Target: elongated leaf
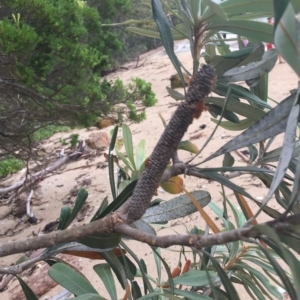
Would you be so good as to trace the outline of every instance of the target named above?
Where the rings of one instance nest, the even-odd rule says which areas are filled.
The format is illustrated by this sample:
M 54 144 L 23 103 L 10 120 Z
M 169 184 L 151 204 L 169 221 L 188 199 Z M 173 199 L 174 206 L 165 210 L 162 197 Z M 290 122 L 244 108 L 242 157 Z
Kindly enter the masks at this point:
M 123 124 L 122 126 L 124 143 L 125 149 L 130 162 L 134 169 L 137 169 L 135 165 L 134 155 L 133 152 L 133 148 L 132 135 L 130 129 L 127 125 Z
M 37 296 L 34 293 L 30 287 L 18 276 L 16 276 L 22 288 L 24 294 L 27 300 L 38 300 Z
M 137 170 L 140 170 L 144 162 L 145 158 L 145 149 L 146 143 L 144 139 L 142 139 L 138 145 L 136 151 L 136 166 Z
M 266 52 L 265 52 L 263 56 L 261 61 L 251 63 L 246 66 L 234 68 L 231 69 L 225 73 L 224 73 L 222 77 L 220 77 L 220 80 L 227 82 L 245 81 L 248 80 L 262 76 L 264 73 L 269 72 L 272 70 L 275 65 L 278 58 L 278 55 L 276 49 L 272 49 Z
M 264 111 L 247 104 L 238 101 L 234 101 L 230 100 L 227 104 L 227 110 L 234 112 L 238 114 L 246 117 L 250 120 L 254 121 L 258 121 L 265 115 Z M 224 99 L 219 97 L 208 97 L 210 98 L 205 98 L 205 102 L 208 103 L 212 103 L 221 107 L 224 105 Z
M 212 59 L 210 63 L 216 68 L 216 73 L 218 77 L 222 76 L 225 72 L 240 64 L 252 51 L 253 47 L 247 47 L 240 50 L 234 51 L 233 51 L 229 54 L 221 56 L 215 55 Z
M 107 264 L 99 264 L 93 266 L 94 271 L 95 271 L 102 281 L 104 285 L 112 300 L 116 300 L 118 299 L 115 285 L 113 276 L 111 270 L 110 266 Z
M 133 225 L 136 228 L 149 234 L 156 235 L 156 231 L 147 223 L 143 220 L 138 220 L 134 222 Z
M 236 300 L 240 299 L 235 288 L 232 283 L 228 277 L 228 276 L 219 263 L 216 259 L 211 256 L 211 260 L 217 272 L 227 293 L 229 297 L 229 299 L 236 299 Z
M 77 297 L 72 298 L 72 299 L 81 300 L 106 300 L 106 299 L 96 294 L 89 293 L 87 294 L 81 295 Z
M 129 32 L 130 32 L 142 35 L 142 36 L 146 36 L 147 37 L 160 39 L 161 38 L 159 33 L 154 31 L 141 28 L 137 27 L 128 27 L 125 29 Z
M 265 1 L 257 0 L 228 0 L 220 3 L 220 7 L 228 14 L 240 14 L 241 12 L 245 12 L 249 13 L 254 12 L 260 12 L 273 14 L 273 1 L 271 0 L 263 0 Z
M 276 272 L 276 273 L 281 280 L 285 287 L 285 289 L 288 293 L 292 300 L 293 299 L 298 299 L 297 294 L 293 285 L 283 269 L 280 266 L 272 255 L 263 247 L 261 247 L 261 249 L 272 265 Z M 269 235 L 274 236 L 273 230 L 270 228 L 266 228 L 266 226 L 259 225 L 255 225 L 262 231 L 262 233 Z M 266 238 L 265 241 L 268 245 L 270 243 L 269 242 Z M 273 246 L 271 247 L 275 250 Z
M 83 277 L 72 268 L 62 263 L 55 263 L 48 271 L 48 275 L 55 281 L 72 293 L 76 296 L 81 295 L 88 293 L 98 294 L 98 293 L 90 283 Z
M 230 153 L 226 153 L 224 156 L 224 158 L 222 164 L 223 167 L 229 167 L 233 166 L 234 162 L 235 161 L 233 157 Z
M 293 105 L 295 99 L 295 95 L 291 95 L 281 102 L 273 109 L 266 114 L 261 120 L 257 122 L 251 127 L 230 141 L 202 162 L 202 163 L 212 159 L 227 152 L 230 152 L 246 146 L 254 144 L 272 137 L 284 132 L 287 122 L 288 116 Z
M 232 131 L 239 131 L 244 130 L 248 128 L 254 124 L 256 122 L 248 119 L 243 119 L 245 120 L 240 120 L 240 123 L 238 124 L 228 121 L 224 121 L 220 122 L 220 126 L 225 129 Z M 215 123 L 216 124 L 218 124 L 219 121 L 215 119 L 211 118 L 211 121 Z
M 267 195 L 264 200 L 264 205 L 267 203 L 279 185 L 284 177 L 292 156 L 294 148 L 295 142 L 295 137 L 297 126 L 298 119 L 299 115 L 299 105 L 292 108 L 287 121 L 287 126 L 283 144 L 282 152 L 279 161 L 272 183 Z
M 216 234 L 220 232 L 220 231 L 217 225 L 212 219 L 205 211 L 202 207 L 196 200 L 192 195 L 193 194 L 189 193 L 184 187 L 184 190 L 187 195 L 191 201 L 197 209 L 199 212 L 201 216 L 205 221 L 211 230 Z
M 180 284 L 188 286 L 204 286 L 208 284 L 208 281 L 207 276 L 205 271 L 196 270 L 192 270 L 179 276 L 173 279 L 175 285 Z M 215 280 L 216 276 L 216 273 L 212 271 L 209 271 L 210 276 Z
M 188 141 L 181 141 L 179 144 L 178 149 L 187 151 L 193 153 L 197 154 L 199 151 L 199 150 L 196 145 L 191 142 L 187 140 Z
M 142 298 L 142 294 L 139 286 L 137 282 L 135 281 L 133 281 L 132 284 L 132 294 L 133 300 L 136 300 L 140 298 L 141 296 Z
M 230 180 L 216 172 L 207 171 L 206 169 L 199 169 L 203 175 L 209 177 L 215 181 L 216 181 L 231 189 L 232 190 L 237 192 L 251 199 L 253 199 L 253 197 L 244 190 L 244 189 L 230 181 Z
M 209 105 L 209 111 L 212 115 L 216 117 L 219 115 L 231 122 L 239 124 L 240 121 L 239 120 L 238 116 L 232 112 L 226 109 L 223 110 L 222 107 L 217 106 L 212 104 L 213 105 Z
M 184 84 L 184 78 L 180 67 L 180 63 L 174 51 L 174 42 L 172 36 L 171 30 L 167 19 L 162 8 L 161 4 L 159 0 L 151 0 L 152 7 L 153 17 L 157 25 L 164 48 L 177 72 L 180 77 L 183 84 Z
M 185 98 L 185 96 L 184 95 L 180 93 L 175 90 L 171 89 L 170 87 L 166 87 L 166 88 L 168 92 L 170 97 L 171 96 L 173 99 L 178 100 L 184 100 Z
M 79 212 L 83 206 L 88 196 L 88 192 L 84 189 L 82 189 L 84 188 L 80 189 L 77 195 L 74 207 L 72 211 L 65 224 L 65 227 L 61 229 L 66 229 L 72 222 L 76 217 Z
M 109 252 L 103 252 L 103 255 L 105 259 L 111 268 L 114 272 L 123 289 L 125 289 L 127 284 L 127 278 L 125 270 L 123 266 L 116 255 L 111 251 L 107 251 Z
M 117 210 L 122 204 L 126 202 L 129 197 L 131 197 L 132 194 L 134 189 L 137 182 L 138 181 L 134 181 L 130 183 L 125 187 L 125 188 L 112 203 L 110 203 L 107 207 L 97 218 L 97 220 L 102 218 L 111 212 Z
M 125 255 L 121 255 L 123 256 L 118 256 L 119 261 L 120 261 L 124 268 L 126 273 L 127 278 L 131 281 L 133 280 L 137 273 L 137 269 L 133 262 Z
M 159 205 L 153 206 L 155 207 L 148 208 L 142 218 L 142 220 L 148 223 L 168 221 L 171 220 L 186 216 L 193 213 L 197 211 L 194 206 L 186 195 L 182 195 L 172 199 Z M 195 191 L 191 193 L 198 203 L 203 207 L 207 205 L 210 202 L 211 198 L 209 193 L 205 191 Z
M 280 19 L 276 20 L 277 24 L 275 24 L 274 42 L 277 50 L 288 63 L 300 78 L 300 62 L 298 57 L 297 44 L 296 29 L 295 12 L 292 5 L 290 3 L 286 8 Z M 275 0 L 275 15 L 278 15 L 276 10 L 282 8 L 277 6 Z
M 201 2 L 202 5 L 207 6 L 205 10 L 203 12 L 200 20 L 203 22 L 203 20 L 208 21 L 206 22 L 211 22 L 215 19 L 216 19 L 220 22 L 221 21 L 225 21 L 227 20 L 227 16 L 224 12 L 222 8 L 216 3 L 210 0 L 202 0 Z
M 92 222 L 98 219 L 98 218 L 105 209 L 107 208 L 108 204 L 108 197 L 106 196 L 102 201 L 98 209 L 94 215 L 90 222 Z
M 109 148 L 108 159 L 109 178 L 111 190 L 113 198 L 114 199 L 116 198 L 117 194 L 116 195 L 116 190 L 114 176 L 114 162 L 113 157 L 111 153 L 115 146 L 117 136 L 118 132 L 118 125 L 116 125 L 113 132 L 112 137 Z
M 175 294 L 184 297 L 184 299 L 195 300 L 210 300 L 213 298 L 208 297 L 198 293 L 192 291 L 176 289 L 175 287 L 174 292 Z M 167 291 L 169 291 L 168 289 Z
M 273 43 L 273 27 L 272 25 L 261 22 L 249 20 L 230 20 L 226 22 L 217 22 L 215 21 L 206 27 L 207 30 L 216 30 L 220 31 L 220 30 L 237 34 L 238 35 L 247 37 L 250 39 L 256 40 L 268 43 Z
M 66 228 L 66 225 L 71 214 L 71 208 L 68 206 L 63 206 L 61 209 L 60 217 L 59 221 L 58 230 L 62 230 Z
M 116 247 L 119 243 L 121 239 L 121 235 L 119 234 L 112 233 L 112 234 L 103 235 L 99 236 L 93 236 L 85 237 L 80 239 L 79 242 L 89 247 L 94 248 L 106 249 L 109 248 Z

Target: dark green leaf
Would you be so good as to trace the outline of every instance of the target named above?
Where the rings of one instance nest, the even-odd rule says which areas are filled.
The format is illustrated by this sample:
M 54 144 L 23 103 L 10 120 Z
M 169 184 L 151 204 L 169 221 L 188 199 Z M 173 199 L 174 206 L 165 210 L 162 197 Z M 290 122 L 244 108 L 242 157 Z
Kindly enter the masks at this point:
M 251 145 L 249 146 L 248 147 L 250 156 L 249 163 L 252 164 L 250 163 L 254 162 L 258 155 L 258 151 L 256 147 L 252 145 Z
M 132 225 L 133 227 L 138 229 L 149 234 L 156 235 L 156 231 L 147 223 L 143 220 L 139 220 L 135 221 Z
M 252 1 L 246 0 L 228 0 L 220 3 L 220 7 L 228 14 L 240 14 L 243 12 L 248 12 L 246 13 L 255 12 L 262 12 L 266 14 L 267 13 L 273 13 L 272 0 L 263 0 L 265 1 L 257 0 L 250 0 Z
M 188 141 L 181 141 L 179 144 L 178 149 L 184 150 L 189 152 L 197 154 L 199 150 L 196 145 L 191 142 L 187 140 Z
M 109 248 L 116 247 L 119 243 L 121 239 L 121 235 L 119 234 L 112 233 L 110 234 L 98 236 L 92 236 L 80 238 L 79 242 L 89 247 L 94 248 L 106 249 Z
M 130 129 L 127 125 L 123 124 L 122 126 L 124 143 L 125 148 L 127 156 L 131 164 L 136 171 L 135 161 L 134 159 L 133 148 L 132 135 Z
M 212 264 L 213 264 L 224 287 L 229 297 L 229 299 L 236 299 L 236 300 L 240 299 L 235 288 L 229 278 L 227 274 L 220 265 L 218 261 L 215 258 L 211 257 Z
M 96 294 L 88 293 L 89 294 L 85 294 L 77 297 L 72 298 L 72 299 L 81 300 L 106 300 L 106 299 Z
M 142 294 L 139 286 L 137 282 L 135 281 L 133 281 L 132 284 L 132 294 L 133 300 L 136 300 L 140 298 L 141 296 L 142 298 Z
M 235 161 L 233 156 L 229 153 L 226 153 L 224 156 L 222 164 L 223 167 L 232 167 Z
M 123 289 L 125 289 L 127 284 L 127 278 L 125 270 L 123 266 L 117 256 L 111 251 L 107 251 L 109 252 L 103 252 L 102 254 L 104 257 L 106 261 L 114 272 L 117 278 Z
M 127 277 L 130 281 L 134 280 L 134 278 L 137 273 L 137 269 L 136 267 L 126 255 L 123 255 L 118 257 L 119 260 L 124 267 Z
M 58 227 L 57 229 L 60 230 L 64 230 L 67 226 L 66 227 L 69 218 L 71 214 L 71 208 L 68 206 L 63 206 L 61 209 L 60 217 Z
M 83 206 L 88 196 L 88 193 L 84 188 L 80 189 L 77 195 L 74 207 L 70 215 L 65 223 L 65 227 L 61 229 L 66 229 L 71 223 L 75 218 L 79 212 L 80 210 Z
M 99 264 L 93 266 L 94 271 L 95 271 L 102 281 L 106 289 L 110 296 L 110 299 L 115 300 L 117 300 L 118 299 L 115 285 L 113 276 L 111 270 L 110 266 L 107 264 Z
M 153 17 L 157 25 L 164 48 L 177 72 L 180 77 L 183 84 L 184 84 L 184 78 L 180 67 L 180 63 L 174 51 L 174 43 L 169 23 L 164 13 L 163 9 L 159 0 L 151 0 L 152 7 Z
M 295 99 L 295 95 L 291 95 L 281 102 L 274 108 L 265 115 L 262 119 L 257 122 L 251 127 L 239 135 L 234 138 L 202 162 L 202 163 L 212 159 L 227 152 L 230 152 L 246 146 L 254 144 L 267 139 L 268 138 L 275 136 L 283 132 L 286 128 L 287 120 Z
M 98 294 L 98 293 L 90 283 L 83 277 L 72 268 L 62 263 L 56 263 L 48 270 L 48 274 L 51 278 L 69 291 L 76 296 L 81 295 L 88 293 Z
M 119 197 L 115 198 L 113 202 L 109 204 L 105 210 L 97 217 L 97 220 L 102 218 L 113 211 L 117 210 L 122 204 L 126 202 L 129 197 L 131 197 L 132 194 L 134 189 L 137 182 L 138 181 L 134 181 L 129 184 L 126 187 L 118 196 Z
M 18 276 L 16 276 L 22 288 L 24 294 L 27 300 L 38 300 L 37 296 L 34 293 L 28 285 Z
M 258 78 L 266 73 L 271 71 L 275 65 L 278 58 L 278 55 L 276 49 L 272 49 L 266 52 L 265 52 L 263 56 L 261 61 L 251 63 L 246 66 L 239 67 L 233 68 L 223 74 L 220 78 L 220 80 L 227 82 L 233 82 L 250 80 L 256 78 Z
M 94 215 L 90 222 L 92 222 L 98 219 L 98 218 L 105 209 L 107 208 L 108 204 L 108 197 L 106 196 L 102 201 L 97 211 Z

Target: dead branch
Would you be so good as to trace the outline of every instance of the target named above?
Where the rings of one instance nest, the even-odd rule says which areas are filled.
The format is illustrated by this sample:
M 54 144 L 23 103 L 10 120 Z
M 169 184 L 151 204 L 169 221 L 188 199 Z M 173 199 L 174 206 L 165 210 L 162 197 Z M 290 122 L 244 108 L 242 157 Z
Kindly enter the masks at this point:
M 37 181 L 42 179 L 48 174 L 59 168 L 63 165 L 69 162 L 73 159 L 75 159 L 82 155 L 84 150 L 83 145 L 83 141 L 79 141 L 79 144 L 77 150 L 67 155 L 62 157 L 59 159 L 54 163 L 48 167 L 43 170 L 27 176 L 27 177 L 17 182 L 10 186 L 4 188 L 0 188 L 0 194 L 5 194 L 20 188 L 28 188 L 32 185 Z

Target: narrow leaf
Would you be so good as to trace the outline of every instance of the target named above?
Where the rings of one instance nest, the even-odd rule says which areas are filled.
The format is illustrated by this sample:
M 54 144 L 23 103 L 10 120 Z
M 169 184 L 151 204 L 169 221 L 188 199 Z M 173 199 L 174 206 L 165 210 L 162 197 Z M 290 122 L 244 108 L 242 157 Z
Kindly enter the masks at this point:
M 34 293 L 30 287 L 18 276 L 16 276 L 21 286 L 25 296 L 27 300 L 38 300 L 37 296 Z

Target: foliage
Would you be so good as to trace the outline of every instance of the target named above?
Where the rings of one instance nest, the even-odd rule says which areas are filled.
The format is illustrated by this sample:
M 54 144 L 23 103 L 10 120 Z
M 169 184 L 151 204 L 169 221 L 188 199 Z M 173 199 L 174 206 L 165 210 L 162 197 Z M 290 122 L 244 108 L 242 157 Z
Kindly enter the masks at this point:
M 77 0 L 50 1 L 36 0 L 30 2 L 23 0 L 0 0 L 0 52 L 1 56 L 0 87 L 1 93 L 0 116 L 0 140 L 2 156 L 13 155 L 17 152 L 21 155 L 28 156 L 31 151 L 25 151 L 35 138 L 31 135 L 42 127 L 55 124 L 87 126 L 92 126 L 99 117 L 114 113 L 115 106 L 120 103 L 127 104 L 129 113 L 125 116 L 137 122 L 145 119 L 145 113 L 138 114 L 136 104 L 140 109 L 154 104 L 154 97 L 150 87 L 147 83 L 136 80 L 128 91 L 119 81 L 108 83 L 106 81 L 100 82 L 100 73 L 110 67 L 110 63 L 121 47 L 121 43 L 116 34 L 110 30 L 101 26 L 102 22 L 107 22 L 117 14 L 128 8 L 129 0 L 102 1 L 98 3 L 91 1 L 86 2 Z M 127 93 L 131 94 L 129 99 L 123 99 L 122 96 Z M 119 112 L 120 117 L 126 118 Z
M 34 132 L 33 136 L 33 140 L 36 141 L 41 141 L 47 139 L 56 133 L 61 132 L 66 132 L 70 130 L 70 127 L 65 126 L 53 125 L 48 125 Z
M 20 170 L 24 167 L 24 163 L 22 161 L 15 158 L 9 158 L 2 161 L 0 161 L 0 177 L 2 177 L 16 172 Z
M 299 254 L 299 219 L 289 224 L 286 217 L 299 217 L 300 173 L 299 140 L 297 130 L 299 114 L 300 88 L 272 109 L 267 102 L 267 74 L 273 67 L 277 58 L 276 50 L 264 52 L 261 42 L 273 42 L 272 28 L 266 24 L 246 19 L 272 15 L 274 4 L 275 20 L 274 30 L 275 46 L 290 65 L 289 55 L 294 55 L 293 68 L 298 75 L 300 65 L 300 36 L 293 33 L 300 32 L 299 6 L 297 1 L 265 1 L 254 4 L 251 0 L 227 0 L 218 5 L 210 0 L 196 1 L 176 1 L 177 11 L 172 11 L 182 23 L 171 29 L 159 0 L 152 0 L 153 15 L 166 51 L 179 74 L 182 67 L 174 51 L 174 32 L 190 39 L 195 73 L 202 57 L 215 66 L 218 76 L 214 93 L 222 97 L 209 97 L 205 100 L 216 124 L 228 129 L 239 130 L 246 129 L 202 161 L 192 165 L 190 160 L 183 164 L 196 177 L 209 178 L 221 185 L 224 210 L 211 201 L 208 191 L 199 191 L 198 198 L 181 186 L 185 198 L 191 200 L 207 224 L 205 229 L 195 227 L 190 234 L 206 237 L 214 237 L 210 230 L 220 238 L 225 233 L 236 233 L 235 239 L 221 246 L 214 245 L 198 250 L 182 247 L 178 254 L 178 264 L 173 271 L 162 257 L 159 248 L 152 248 L 157 274 L 149 274 L 144 261 L 136 256 L 119 234 L 83 238 L 81 244 L 107 250 L 101 253 L 107 263 L 94 266 L 95 271 L 104 283 L 111 299 L 117 299 L 115 283 L 116 278 L 125 291 L 129 291 L 134 299 L 162 298 L 177 299 L 240 299 L 234 284 L 242 285 L 252 299 L 282 298 L 275 285 L 285 289 L 292 300 L 300 298 L 300 264 L 295 254 Z M 108 155 L 110 182 L 113 198 L 110 204 L 104 199 L 91 222 L 104 217 L 115 211 L 131 196 L 145 157 L 143 142 L 139 144 L 135 154 L 129 127 L 123 126 L 123 140 L 127 157 L 118 150 L 116 158 L 112 152 L 117 146 L 118 126 L 114 129 Z M 51 267 L 49 273 L 51 277 L 73 293 L 76 299 L 102 299 L 97 290 L 73 269 L 59 263 Z M 156 233 L 152 225 L 173 219 L 173 210 L 179 203 L 183 203 L 179 210 L 188 215 L 187 202 L 173 198 L 165 205 L 159 198 L 153 201 L 141 220 L 136 221 L 133 226 L 141 231 L 152 234 L 154 240 Z M 256 200 L 242 188 L 229 179 L 248 173 L 260 179 L 269 190 L 262 202 Z M 87 197 L 86 191 L 80 191 L 74 209 L 62 208 L 59 226 L 61 230 L 69 226 Z M 244 47 L 238 38 L 240 50 L 231 51 L 217 31 L 226 30 L 252 40 L 248 47 Z M 250 165 L 236 166 L 230 152 L 248 146 Z M 222 219 L 225 228 L 221 231 L 213 220 L 202 210 L 207 203 L 217 216 Z M 223 165 L 216 168 L 197 166 L 224 154 Z M 243 240 L 235 229 L 245 230 L 250 226 L 260 239 L 255 239 L 250 235 Z M 284 133 L 283 146 L 268 152 L 274 139 L 279 133 Z M 120 168 L 121 180 L 127 184 L 121 191 L 119 182 L 115 185 L 114 162 Z M 257 217 L 263 212 L 274 220 L 270 223 L 258 224 Z M 259 208 L 256 214 L 252 212 L 245 197 L 257 204 Z M 281 41 L 290 42 L 288 48 L 298 45 L 297 52 L 280 46 Z M 178 99 L 184 99 L 184 95 L 169 89 L 170 94 Z M 227 197 L 224 187 L 228 187 L 236 199 Z M 144 288 L 142 292 L 136 279 L 142 276 Z M 249 88 L 230 83 L 244 80 Z M 168 276 L 167 280 L 163 279 L 161 273 L 162 263 Z M 276 210 L 268 203 L 276 200 L 280 208 Z M 156 220 L 157 210 L 168 218 Z M 279 258 L 289 267 L 289 272 L 277 262 Z M 203 147 L 207 145 L 214 133 L 215 129 Z M 24 294 L 30 290 L 23 284 Z M 65 244 L 47 251 L 56 251 Z M 292 189 L 285 181 L 293 182 Z M 228 217 L 228 210 L 232 212 L 233 218 Z M 280 227 L 268 226 L 273 223 Z M 233 203 L 235 199 L 240 209 Z M 191 250 L 191 258 L 186 257 Z M 188 267 L 181 269 L 183 263 Z M 200 50 L 205 47 L 204 55 Z M 223 54 L 217 56 L 217 50 Z M 223 117 L 228 120 L 221 123 Z M 124 165 L 119 164 L 119 158 Z

